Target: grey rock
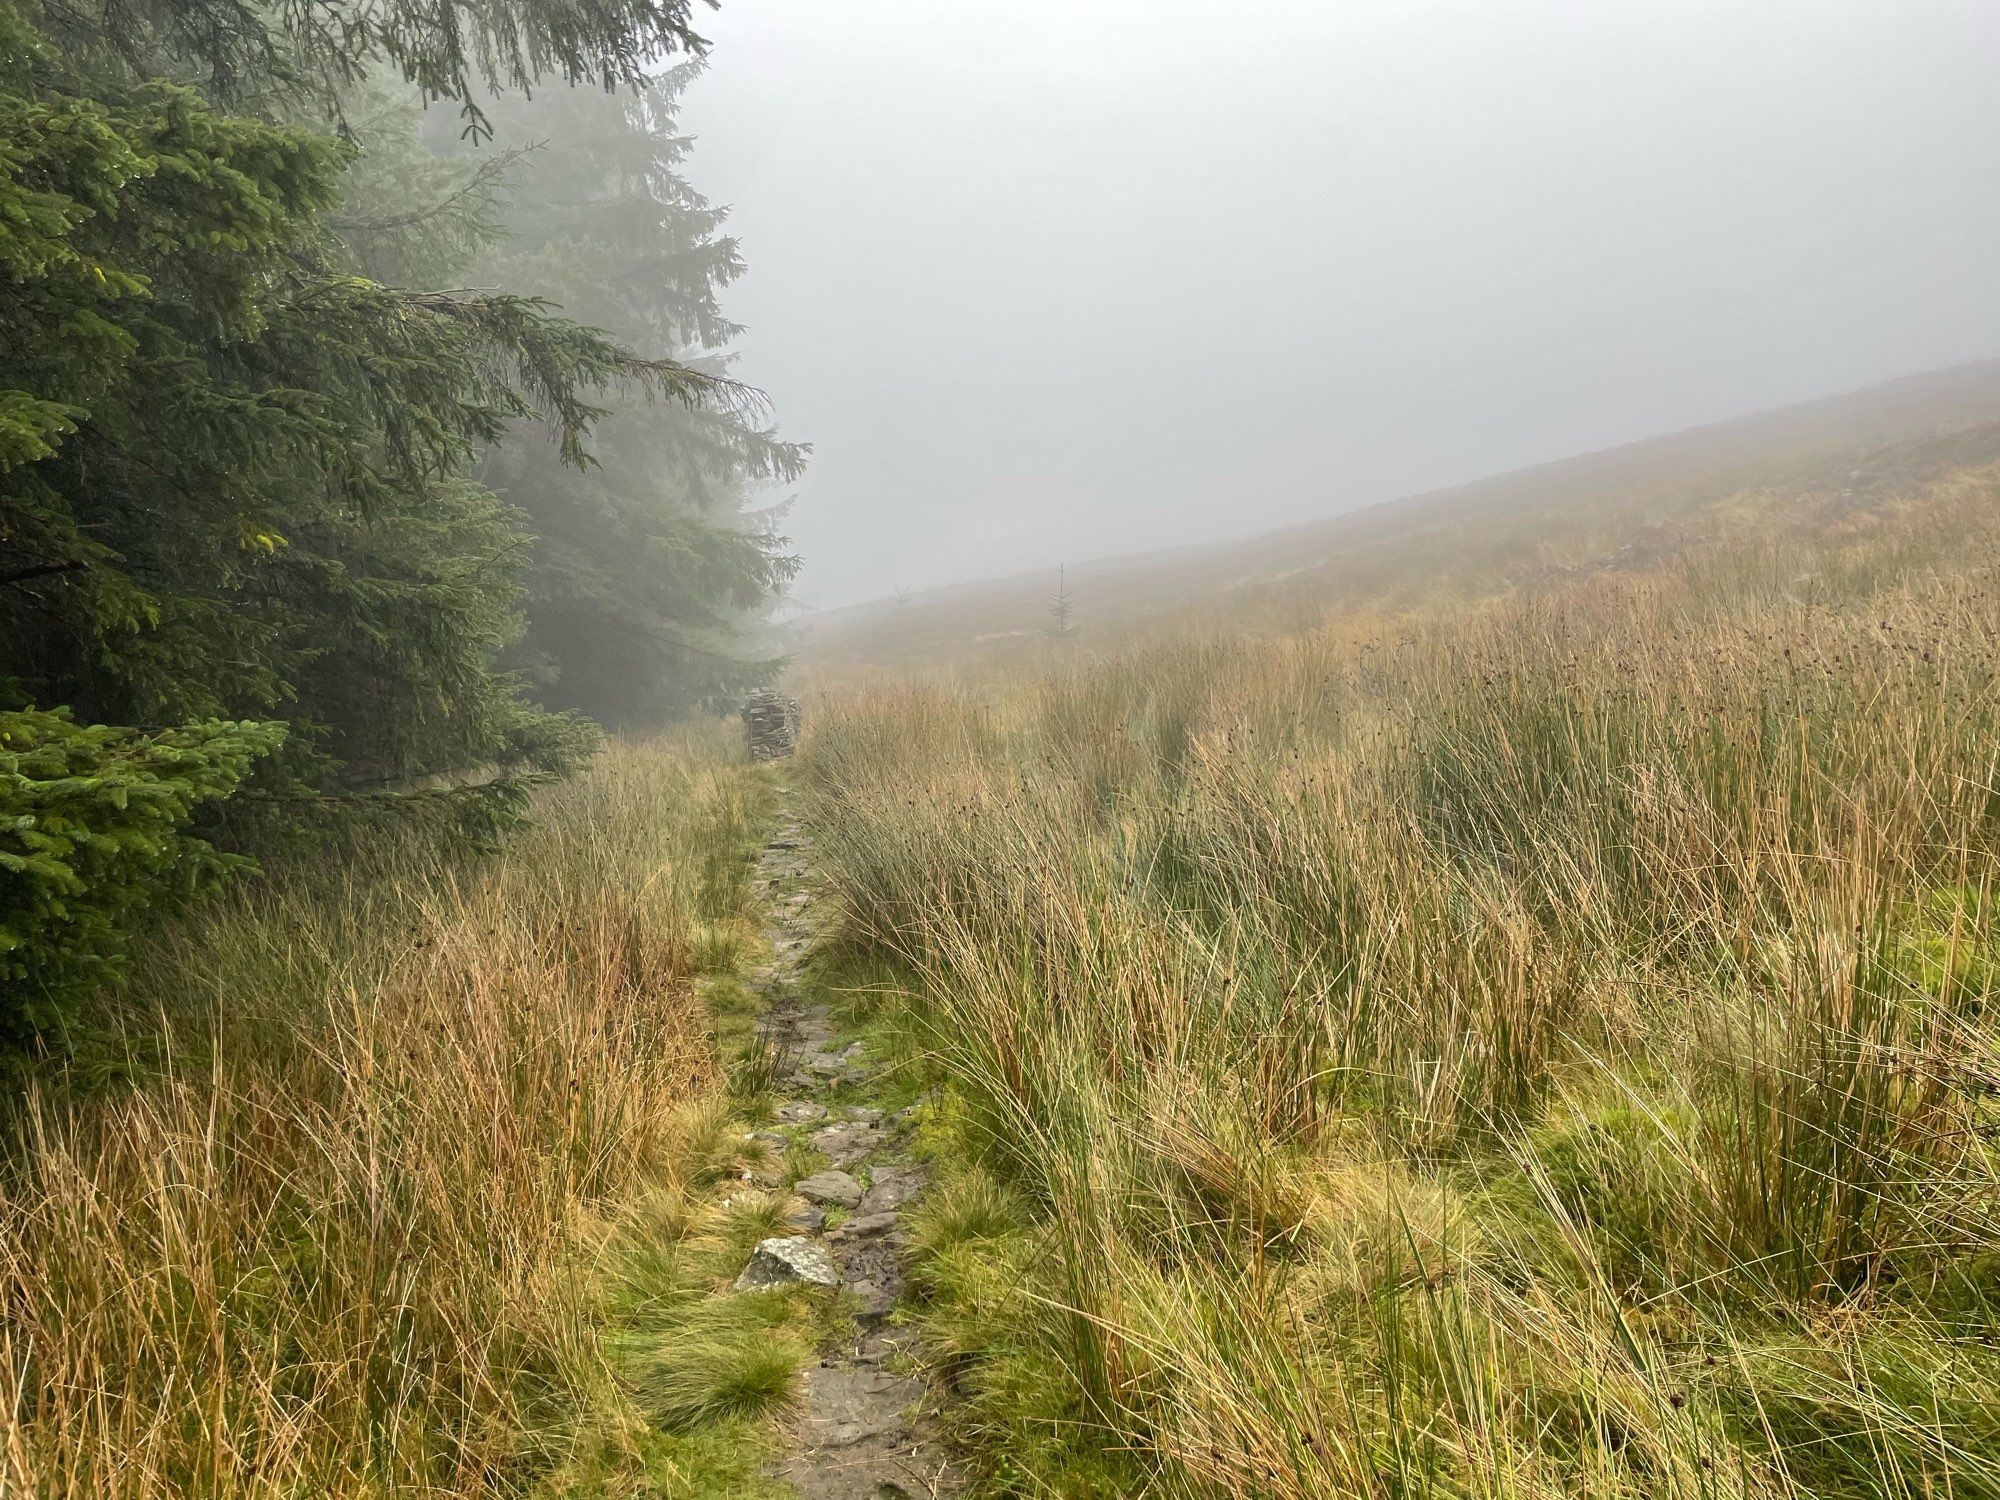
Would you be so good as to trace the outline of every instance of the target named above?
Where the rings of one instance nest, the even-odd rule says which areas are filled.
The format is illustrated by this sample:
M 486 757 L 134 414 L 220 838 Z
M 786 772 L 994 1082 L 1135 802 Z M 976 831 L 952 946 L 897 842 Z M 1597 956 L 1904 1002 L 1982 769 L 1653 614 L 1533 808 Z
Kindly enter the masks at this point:
M 827 1215 L 824 1210 L 817 1207 L 803 1206 L 786 1213 L 785 1224 L 803 1234 L 815 1234 L 824 1229 Z
M 898 1229 L 900 1222 L 900 1214 L 893 1211 L 858 1214 L 841 1225 L 834 1231 L 832 1237 L 844 1240 L 851 1240 L 869 1238 L 890 1233 Z
M 797 1429 L 802 1447 L 781 1466 L 780 1475 L 812 1500 L 914 1500 L 918 1495 L 939 1500 L 962 1492 L 962 1478 L 951 1469 L 929 1428 L 907 1416 L 924 1398 L 923 1383 L 894 1375 L 874 1364 L 806 1371 L 807 1404 Z
M 855 1315 L 857 1320 L 865 1327 L 885 1320 L 893 1309 L 896 1301 L 895 1296 L 885 1288 L 871 1281 L 859 1281 L 851 1284 L 848 1290 L 861 1301 Z
M 907 1432 L 901 1413 L 921 1400 L 926 1390 L 921 1382 L 877 1369 L 824 1367 L 808 1370 L 809 1404 L 806 1436 L 813 1447 L 823 1449 L 851 1449 L 869 1439 L 887 1436 L 900 1439 Z
M 812 1133 L 809 1143 L 840 1167 L 850 1166 L 879 1146 L 879 1137 L 872 1128 L 864 1124 L 844 1123 L 824 1127 Z
M 889 1362 L 901 1349 L 903 1341 L 894 1328 L 878 1328 L 862 1330 L 851 1359 L 856 1366 L 875 1367 Z
M 798 1284 L 833 1287 L 841 1284 L 840 1272 L 827 1248 L 821 1241 L 803 1236 L 765 1239 L 757 1245 L 744 1270 L 734 1284 L 734 1291 L 743 1291 Z
M 921 1191 L 924 1178 L 920 1168 L 883 1166 L 874 1171 L 869 1189 L 858 1205 L 860 1213 L 871 1215 L 901 1208 Z
M 777 1112 L 779 1118 L 788 1123 L 805 1123 L 823 1119 L 829 1112 L 826 1106 L 812 1101 L 794 1101 L 781 1106 Z
M 845 1065 L 846 1076 L 852 1079 L 873 1077 L 878 1069 L 862 1044 L 857 1043 L 847 1048 L 840 1055 Z
M 869 1282 L 886 1289 L 893 1295 L 899 1294 L 906 1280 L 900 1257 L 900 1235 L 859 1239 L 839 1238 L 829 1233 L 828 1243 L 846 1283 Z
M 830 1170 L 814 1174 L 795 1185 L 795 1191 L 801 1196 L 816 1204 L 852 1209 L 863 1201 L 864 1191 L 860 1183 L 848 1173 L 838 1170 Z

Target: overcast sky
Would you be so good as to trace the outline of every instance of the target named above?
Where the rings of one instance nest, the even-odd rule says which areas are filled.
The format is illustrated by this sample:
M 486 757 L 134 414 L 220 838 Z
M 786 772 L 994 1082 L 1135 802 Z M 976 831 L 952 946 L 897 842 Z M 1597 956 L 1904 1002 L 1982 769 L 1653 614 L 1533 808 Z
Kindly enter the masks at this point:
M 2000 352 L 2000 4 L 1992 0 L 1079 0 L 723 0 L 710 70 L 688 101 L 696 186 L 732 208 L 750 270 L 727 304 L 747 324 L 741 373 L 773 395 L 786 433 L 816 445 L 790 530 L 807 563 L 798 596 L 814 607 L 1121 552 L 1240 535 L 1595 447 Z

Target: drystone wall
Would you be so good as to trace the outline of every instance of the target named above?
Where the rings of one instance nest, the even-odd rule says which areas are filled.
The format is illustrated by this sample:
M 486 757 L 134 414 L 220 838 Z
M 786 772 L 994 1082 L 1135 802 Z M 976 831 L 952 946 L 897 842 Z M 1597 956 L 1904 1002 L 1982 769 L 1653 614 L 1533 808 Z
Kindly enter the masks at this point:
M 759 689 L 748 696 L 741 711 L 750 757 L 753 761 L 769 761 L 790 756 L 796 748 L 799 718 L 797 701 L 771 689 Z

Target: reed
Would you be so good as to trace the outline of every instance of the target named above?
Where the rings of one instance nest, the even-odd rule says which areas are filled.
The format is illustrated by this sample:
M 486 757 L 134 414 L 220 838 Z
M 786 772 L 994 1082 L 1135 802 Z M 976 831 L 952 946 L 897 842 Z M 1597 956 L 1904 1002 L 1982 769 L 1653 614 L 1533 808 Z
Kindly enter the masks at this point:
M 136 1084 L 30 1093 L 17 1106 L 0 1194 L 0 1492 L 54 1496 L 517 1494 L 575 1471 L 645 1462 L 648 1426 L 611 1330 L 644 1263 L 622 1248 L 642 1207 L 654 1243 L 699 1228 L 694 1188 L 715 1157 L 721 1085 L 697 982 L 747 949 L 747 855 L 764 790 L 705 746 L 614 744 L 584 777 L 541 794 L 534 828 L 498 858 L 470 865 L 413 842 L 380 847 L 329 870 L 286 870 L 155 936 L 134 977 L 127 1026 Z M 738 1411 L 785 1382 L 768 1359 L 730 1407 Z M 655 1267 L 641 1280 L 671 1289 L 686 1268 Z
M 944 1091 L 931 1130 L 948 1179 L 924 1235 L 931 1319 L 996 1493 L 1204 1496 L 2000 1496 L 1996 1178 L 2000 825 L 2000 481 L 1976 470 L 1875 508 L 1791 509 L 1783 530 L 1721 532 L 1651 562 L 1384 618 L 1375 599 L 1326 606 L 1314 628 L 1285 638 L 1211 628 L 1133 651 L 960 682 L 906 683 L 828 696 L 813 718 L 803 771 L 806 813 L 842 899 L 844 945 L 905 975 L 884 1024 L 908 1030 Z

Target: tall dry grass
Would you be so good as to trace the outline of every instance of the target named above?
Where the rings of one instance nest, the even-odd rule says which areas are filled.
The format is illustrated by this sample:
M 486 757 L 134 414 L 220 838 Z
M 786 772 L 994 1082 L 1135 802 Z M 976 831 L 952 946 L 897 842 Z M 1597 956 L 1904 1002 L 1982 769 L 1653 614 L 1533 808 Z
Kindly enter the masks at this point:
M 1396 621 L 1352 615 L 1290 640 L 1205 636 L 986 689 L 889 688 L 826 705 L 807 751 L 808 814 L 844 900 L 849 943 L 904 966 L 904 1013 L 948 1091 L 941 1137 L 978 1164 L 943 1189 L 924 1234 L 937 1323 L 1002 1492 L 1270 1497 L 1346 1495 L 2000 1495 L 2000 1113 L 2000 920 L 2000 481 L 1975 471 L 1873 509 L 1836 505 L 1686 547 L 1646 568 L 1580 573 L 1487 604 Z
M 0 1492 L 45 1496 L 516 1494 L 561 1471 L 584 1450 L 624 1440 L 625 1402 L 599 1333 L 610 1291 L 596 1257 L 626 1206 L 682 1177 L 718 1082 L 695 980 L 749 940 L 742 916 L 757 785 L 695 745 L 622 744 L 535 804 L 536 826 L 495 861 L 468 867 L 415 843 L 384 846 L 337 870 L 289 872 L 159 936 L 135 975 L 133 1035 L 166 1034 L 150 1083 L 82 1097 L 32 1093 L 16 1109 L 0 1192 Z

